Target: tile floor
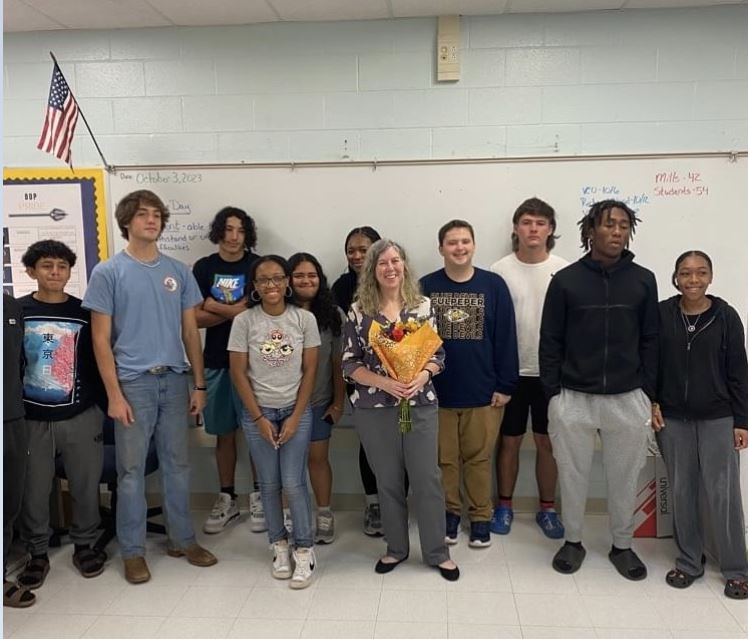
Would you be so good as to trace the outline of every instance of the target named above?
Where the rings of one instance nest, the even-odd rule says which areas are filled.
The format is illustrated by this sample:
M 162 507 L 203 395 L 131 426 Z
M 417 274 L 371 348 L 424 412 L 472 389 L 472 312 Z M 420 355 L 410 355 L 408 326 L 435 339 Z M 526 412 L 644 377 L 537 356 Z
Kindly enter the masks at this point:
M 607 518 L 588 516 L 585 544 L 589 552 L 582 570 L 574 576 L 557 575 L 549 566 L 558 543 L 543 538 L 531 515 L 518 515 L 510 536 L 496 537 L 490 549 L 471 550 L 463 534 L 452 552 L 462 571 L 462 578 L 452 585 L 420 562 L 416 526 L 411 527 L 413 547 L 410 560 L 386 576 L 374 574 L 373 565 L 384 547 L 381 540 L 367 538 L 360 531 L 360 513 L 338 512 L 339 536 L 333 545 L 318 548 L 319 573 L 310 589 L 291 592 L 286 582 L 273 580 L 269 570 L 270 559 L 265 534 L 251 534 L 244 519 L 219 535 L 200 540 L 220 558 L 217 567 L 201 569 L 165 555 L 163 539 L 149 536 L 149 563 L 154 578 L 147 584 L 132 587 L 124 581 L 115 542 L 108 548 L 112 557 L 104 574 L 90 581 L 80 578 L 71 563 L 71 545 L 53 551 L 51 571 L 34 607 L 23 611 L 4 609 L 3 636 L 15 639 L 246 639 L 624 639 L 748 639 L 748 602 L 728 601 L 722 594 L 723 581 L 713 567 L 687 591 L 675 591 L 664 583 L 664 573 L 672 566 L 672 540 L 637 540 L 636 546 L 651 572 L 645 582 L 626 582 L 608 562 Z M 197 529 L 206 513 L 195 513 Z

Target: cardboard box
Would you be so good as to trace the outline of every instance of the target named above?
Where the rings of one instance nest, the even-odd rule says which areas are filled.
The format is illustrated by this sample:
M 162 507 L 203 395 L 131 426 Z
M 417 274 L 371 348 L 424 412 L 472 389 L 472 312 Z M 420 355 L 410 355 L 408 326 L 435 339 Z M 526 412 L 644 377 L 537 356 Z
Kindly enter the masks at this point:
M 634 537 L 672 537 L 672 502 L 669 481 L 664 462 L 660 456 L 648 455 L 644 466 L 639 477 L 634 517 Z

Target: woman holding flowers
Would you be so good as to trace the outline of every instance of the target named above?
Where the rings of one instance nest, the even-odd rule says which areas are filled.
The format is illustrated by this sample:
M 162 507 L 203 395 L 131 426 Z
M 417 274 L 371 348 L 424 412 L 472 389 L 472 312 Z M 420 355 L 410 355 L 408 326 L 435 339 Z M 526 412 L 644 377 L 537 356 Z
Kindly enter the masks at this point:
M 459 570 L 450 557 L 445 541 L 444 499 L 437 455 L 438 428 L 437 419 L 437 400 L 431 379 L 444 368 L 444 350 L 429 351 L 421 368 L 409 382 L 400 381 L 386 372 L 392 369 L 377 356 L 370 340 L 375 333 L 385 332 L 393 343 L 411 337 L 404 334 L 422 326 L 434 326 L 429 299 L 422 296 L 408 266 L 404 250 L 392 240 L 378 240 L 368 251 L 360 273 L 356 300 L 351 306 L 344 332 L 343 372 L 356 386 L 351 398 L 356 428 L 377 478 L 384 531 L 387 542 L 387 553 L 376 563 L 375 571 L 381 574 L 388 573 L 409 557 L 408 515 L 405 476 L 407 472 L 412 490 L 424 563 L 439 569 L 444 578 L 453 581 L 459 578 Z M 405 424 L 401 403 L 405 399 L 408 407 Z

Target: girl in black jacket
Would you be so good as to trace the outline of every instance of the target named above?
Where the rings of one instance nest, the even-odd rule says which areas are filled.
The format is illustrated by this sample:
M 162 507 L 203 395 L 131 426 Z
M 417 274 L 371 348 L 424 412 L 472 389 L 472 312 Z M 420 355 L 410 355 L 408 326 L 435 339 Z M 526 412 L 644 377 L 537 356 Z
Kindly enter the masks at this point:
M 676 259 L 673 283 L 681 294 L 660 303 L 660 354 L 657 390 L 657 403 L 653 403 L 652 422 L 668 472 L 673 492 L 674 536 L 679 552 L 675 568 L 666 574 L 667 583 L 676 588 L 686 588 L 702 575 L 703 534 L 698 503 L 700 490 L 713 527 L 715 544 L 721 571 L 726 579 L 725 596 L 735 599 L 748 599 L 748 572 L 738 459 L 739 451 L 748 447 L 748 369 L 742 324 L 736 311 L 720 298 L 706 294 L 713 275 L 711 258 L 701 251 L 688 251 Z

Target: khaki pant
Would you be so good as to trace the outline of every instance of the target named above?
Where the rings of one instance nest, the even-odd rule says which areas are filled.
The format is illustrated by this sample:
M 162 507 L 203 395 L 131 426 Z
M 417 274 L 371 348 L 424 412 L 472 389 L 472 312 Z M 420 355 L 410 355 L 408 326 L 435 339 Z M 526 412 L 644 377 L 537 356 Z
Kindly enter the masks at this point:
M 447 511 L 457 514 L 462 513 L 462 501 L 460 489 L 460 473 L 462 465 L 462 477 L 468 508 L 468 515 L 471 522 L 490 521 L 492 514 L 492 470 L 491 461 L 504 411 L 504 408 L 486 407 L 457 409 L 439 408 L 439 463 L 442 473 L 442 483 L 444 491 Z

